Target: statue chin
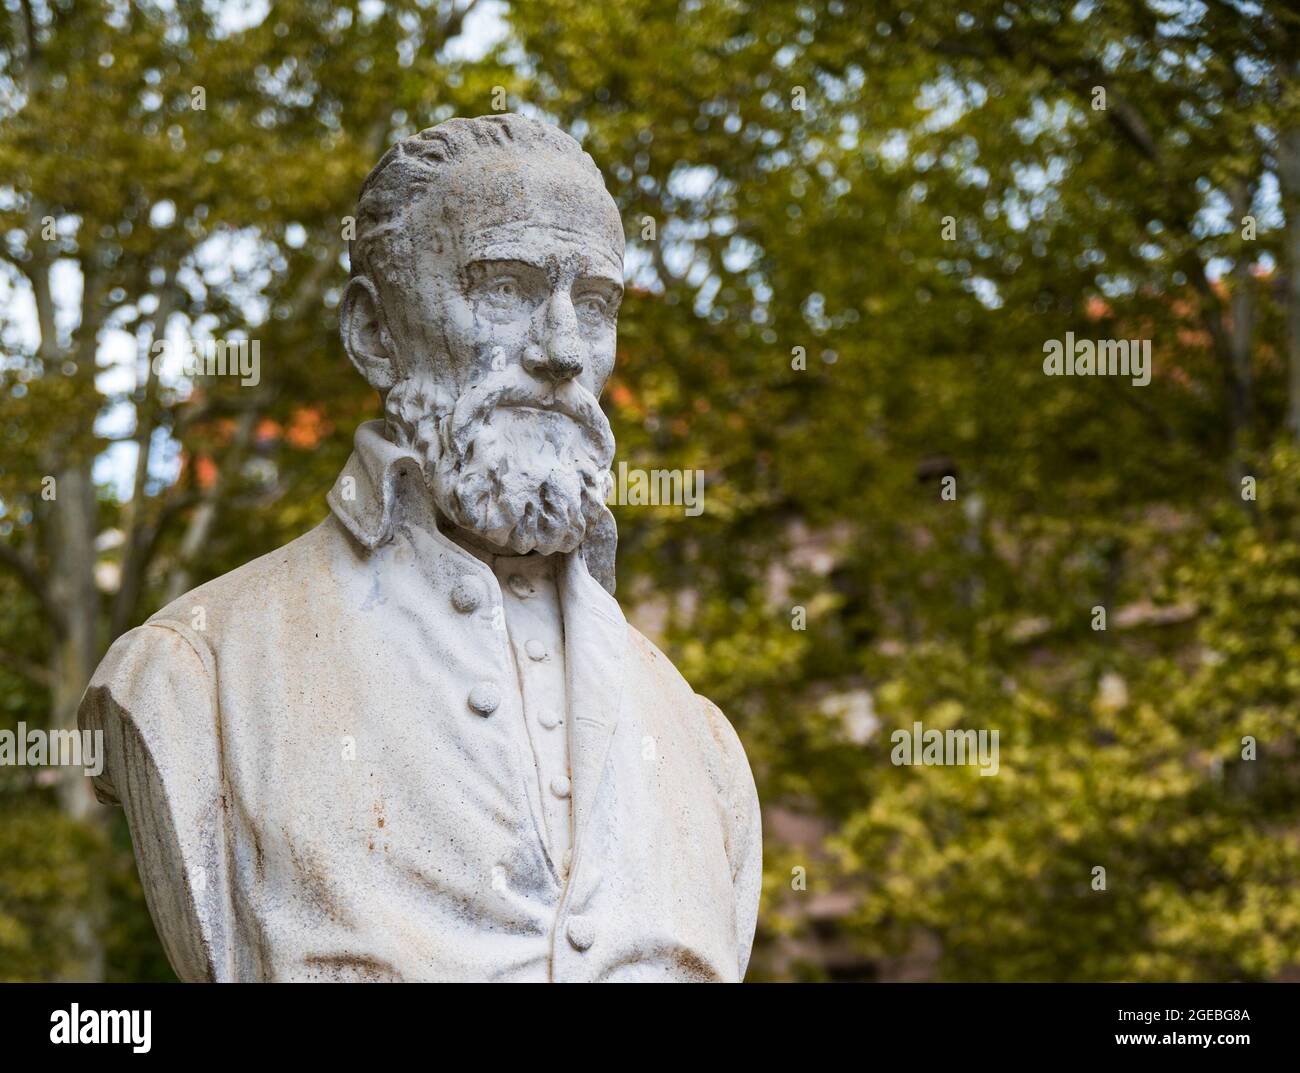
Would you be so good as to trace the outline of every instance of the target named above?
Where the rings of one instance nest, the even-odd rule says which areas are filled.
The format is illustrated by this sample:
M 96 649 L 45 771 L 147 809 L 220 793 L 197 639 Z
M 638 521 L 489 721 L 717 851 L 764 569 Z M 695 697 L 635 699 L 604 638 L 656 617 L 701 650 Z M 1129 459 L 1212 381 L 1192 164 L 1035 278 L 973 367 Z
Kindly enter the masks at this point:
M 574 422 L 564 415 L 526 410 L 498 409 L 478 424 L 462 456 L 444 449 L 436 459 L 426 459 L 425 471 L 437 508 L 458 527 L 494 547 L 517 554 L 536 552 L 544 555 L 572 552 L 584 541 L 589 521 L 603 508 L 604 468 L 587 450 L 588 439 Z
M 543 532 L 533 535 L 517 526 L 510 531 L 504 544 L 498 544 L 503 550 L 520 555 L 535 552 L 542 555 L 571 552 L 580 545 L 585 533 L 585 525 L 581 531 L 568 530 L 561 532 Z
M 581 492 L 574 494 L 547 480 L 528 489 L 502 489 L 491 473 L 472 470 L 452 477 L 446 482 L 437 478 L 432 482 L 431 491 L 439 512 L 465 533 L 499 551 L 522 555 L 533 552 L 545 555 L 572 552 L 583 542 L 587 527 L 584 512 L 595 507 Z
M 557 391 L 547 391 L 514 366 L 489 377 L 452 398 L 429 378 L 414 378 L 393 389 L 385 403 L 391 438 L 421 455 L 424 476 L 438 513 L 481 550 L 522 555 L 534 552 L 545 555 L 574 552 L 608 515 L 606 500 L 613 449 L 613 435 L 595 397 L 574 382 Z

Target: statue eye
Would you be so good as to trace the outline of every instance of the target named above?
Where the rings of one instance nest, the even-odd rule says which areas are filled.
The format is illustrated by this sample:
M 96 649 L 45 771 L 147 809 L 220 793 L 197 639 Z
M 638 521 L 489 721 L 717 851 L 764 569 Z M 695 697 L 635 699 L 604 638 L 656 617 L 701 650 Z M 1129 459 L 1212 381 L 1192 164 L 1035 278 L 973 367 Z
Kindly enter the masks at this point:
M 500 300 L 513 301 L 521 297 L 522 291 L 518 281 L 512 276 L 503 276 L 492 281 L 488 289 L 489 295 Z
M 609 306 L 608 300 L 599 294 L 590 293 L 580 297 L 576 304 L 576 309 L 580 316 L 593 320 L 603 317 Z

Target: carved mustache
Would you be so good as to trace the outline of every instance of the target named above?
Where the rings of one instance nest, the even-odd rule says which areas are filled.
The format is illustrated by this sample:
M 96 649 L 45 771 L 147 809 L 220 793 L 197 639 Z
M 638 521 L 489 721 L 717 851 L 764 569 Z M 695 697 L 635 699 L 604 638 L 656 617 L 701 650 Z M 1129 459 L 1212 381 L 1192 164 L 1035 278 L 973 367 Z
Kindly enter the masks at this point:
M 464 390 L 458 398 L 448 421 L 443 425 L 444 445 L 453 452 L 453 457 L 464 457 L 475 436 L 494 411 L 503 408 L 528 408 L 562 414 L 576 423 L 589 441 L 591 457 L 606 468 L 613 459 L 614 439 L 611 427 L 595 396 L 577 381 L 569 381 L 553 386 L 545 386 L 516 365 L 489 376 L 479 383 Z

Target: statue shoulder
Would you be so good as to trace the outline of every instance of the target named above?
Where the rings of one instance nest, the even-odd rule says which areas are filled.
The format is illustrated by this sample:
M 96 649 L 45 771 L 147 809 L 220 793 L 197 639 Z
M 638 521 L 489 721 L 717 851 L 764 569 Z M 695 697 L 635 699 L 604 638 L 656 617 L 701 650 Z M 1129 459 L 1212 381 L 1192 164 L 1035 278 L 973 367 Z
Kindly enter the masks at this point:
M 655 695 L 667 694 L 668 703 L 658 706 L 661 711 L 677 714 L 697 745 L 721 795 L 740 812 L 747 812 L 751 799 L 756 804 L 753 778 L 743 745 L 733 726 L 716 704 L 694 691 L 668 657 L 644 635 L 629 625 L 628 630 L 631 644 L 638 653 L 642 664 L 656 683 Z
M 106 653 L 83 696 L 77 716 L 81 730 L 101 733 L 105 740 L 105 767 L 94 783 L 97 796 L 107 803 L 119 803 L 127 771 L 143 762 L 161 769 L 216 760 L 216 730 L 211 651 L 201 633 L 179 622 L 155 619 L 120 636 Z
M 250 619 L 262 615 L 281 615 L 285 604 L 300 601 L 328 583 L 337 572 L 356 562 L 358 552 L 352 538 L 334 516 L 330 515 L 313 529 L 284 545 L 188 591 L 172 600 L 147 620 L 149 625 L 175 625 L 203 637 L 219 631 L 220 622 L 235 621 L 246 625 Z
M 125 807 L 146 899 L 172 966 L 183 981 L 222 979 L 228 951 L 229 913 L 225 890 L 224 796 L 211 657 L 200 634 L 174 622 L 145 623 L 118 638 L 104 658 L 82 698 L 77 717 L 82 730 L 95 734 L 103 764 L 92 785 L 100 801 Z

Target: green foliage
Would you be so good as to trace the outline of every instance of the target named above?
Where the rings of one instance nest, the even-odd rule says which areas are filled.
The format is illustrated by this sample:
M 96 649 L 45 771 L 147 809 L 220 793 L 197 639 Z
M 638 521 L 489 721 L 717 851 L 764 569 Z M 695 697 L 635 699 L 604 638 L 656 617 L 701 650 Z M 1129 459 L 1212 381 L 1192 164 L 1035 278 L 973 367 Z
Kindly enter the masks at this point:
M 754 976 L 961 979 L 1274 979 L 1300 970 L 1296 743 L 1300 670 L 1300 459 L 1287 442 L 1286 240 L 1296 213 L 1274 196 L 1280 138 L 1300 125 L 1288 43 L 1296 17 L 1274 4 L 1247 18 L 1236 4 L 761 2 L 638 0 L 598 6 L 539 0 L 510 9 L 505 40 L 474 60 L 443 44 L 462 28 L 451 5 L 286 0 L 242 30 L 215 4 L 34 3 L 41 77 L 26 80 L 21 18 L 0 28 L 0 76 L 16 84 L 0 120 L 0 221 L 14 295 L 56 262 L 93 282 L 92 329 L 121 331 L 144 354 L 165 300 L 179 319 L 261 339 L 264 383 L 254 391 L 205 380 L 186 398 L 140 381 L 97 387 L 67 319 L 55 354 L 21 333 L 16 312 L 2 313 L 0 535 L 48 577 L 54 570 L 38 479 L 67 458 L 111 449 L 103 416 L 124 406 L 157 444 L 185 452 L 179 479 L 156 474 L 128 504 L 101 481 L 99 529 L 119 528 L 150 551 L 136 594 L 96 609 L 100 643 L 157 608 L 178 570 L 196 582 L 234 567 L 315 525 L 356 423 L 376 410 L 341 355 L 334 312 L 345 275 L 340 234 L 362 177 L 391 140 L 450 116 L 490 112 L 492 90 L 573 130 L 602 168 L 627 223 L 630 280 L 607 407 L 628 465 L 705 471 L 705 514 L 620 506 L 620 596 L 680 666 L 737 723 L 757 772 L 768 821 L 766 893 Z M 35 791 L 0 782 L 20 807 L 0 819 L 0 976 L 52 978 L 65 971 L 68 919 L 85 893 L 76 861 L 105 844 L 107 971 L 116 977 L 168 978 L 133 880 L 122 830 L 86 833 Z M 14 573 L 0 570 L 3 719 L 47 720 L 46 690 L 25 671 L 47 664 L 56 638 Z M 1043 342 L 1066 334 L 1153 340 L 1152 383 L 1043 376 Z M 914 724 L 999 730 L 1001 771 L 892 765 L 889 734 Z M 193 552 L 184 541 L 205 501 L 218 520 Z M 1243 241 L 1233 203 L 1244 195 L 1259 237 Z M 43 213 L 61 221 L 52 247 L 32 238 Z M 1248 377 L 1233 358 L 1240 319 L 1247 324 Z M 198 478 L 200 458 L 223 474 L 216 494 Z M 1258 503 L 1240 498 L 1245 474 L 1258 479 Z M 791 868 L 807 868 L 808 891 L 791 890 Z M 956 476 L 956 501 L 940 498 L 941 477 Z M 1107 631 L 1090 628 L 1096 605 L 1108 609 Z M 308 418 L 320 438 L 285 433 Z
M 0 964 L 0 980 L 8 982 L 60 978 L 68 969 L 74 953 L 70 936 L 78 917 L 86 912 L 92 871 L 104 867 L 104 845 L 85 827 L 70 820 L 48 804 L 32 800 L 0 811 Z

